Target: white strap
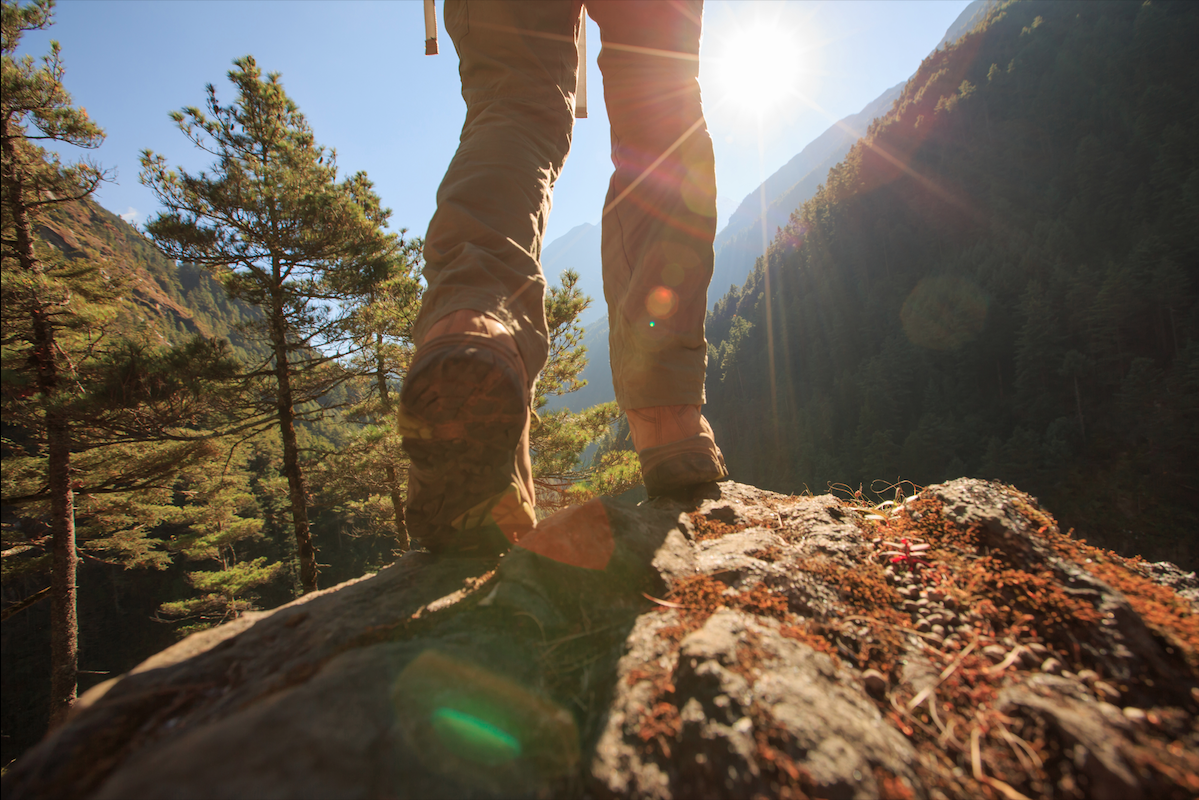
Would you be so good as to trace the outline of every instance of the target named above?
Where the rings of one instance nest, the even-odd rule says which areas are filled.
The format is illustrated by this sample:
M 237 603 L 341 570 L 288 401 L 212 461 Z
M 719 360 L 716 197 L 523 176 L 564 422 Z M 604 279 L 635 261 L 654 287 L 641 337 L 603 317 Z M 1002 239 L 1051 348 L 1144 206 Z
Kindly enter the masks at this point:
M 434 0 L 424 0 L 425 41 L 426 55 L 438 55 L 437 27 L 436 13 Z
M 578 69 L 575 102 L 576 102 L 575 113 L 576 119 L 587 119 L 587 64 L 586 41 L 586 28 L 587 16 L 585 6 L 581 11 L 580 29 L 578 40 Z
M 576 101 L 575 114 L 576 119 L 587 119 L 587 68 L 586 25 L 587 17 L 585 8 L 581 8 L 580 28 L 577 48 L 579 61 L 575 97 Z M 435 0 L 424 0 L 424 11 L 426 55 L 438 55 L 437 26 L 436 17 Z

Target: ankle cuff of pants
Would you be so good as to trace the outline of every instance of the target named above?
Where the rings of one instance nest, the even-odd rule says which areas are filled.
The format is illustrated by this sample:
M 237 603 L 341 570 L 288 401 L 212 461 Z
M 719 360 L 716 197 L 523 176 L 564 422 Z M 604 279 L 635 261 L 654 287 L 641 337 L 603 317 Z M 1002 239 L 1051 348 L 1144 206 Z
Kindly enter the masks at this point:
M 691 437 L 658 447 L 648 448 L 639 454 L 644 482 L 649 496 L 654 497 L 699 484 L 722 480 L 729 475 L 721 452 L 710 435 L 702 433 Z
M 530 325 L 521 325 L 509 309 L 498 303 L 496 297 L 473 293 L 462 293 L 440 307 L 426 306 L 422 311 L 413 332 L 414 341 L 423 341 L 429 328 L 441 319 L 457 311 L 467 310 L 490 316 L 499 321 L 512 335 L 525 370 L 527 387 L 531 394 L 537 377 L 546 364 L 548 356 L 548 337 L 530 330 Z

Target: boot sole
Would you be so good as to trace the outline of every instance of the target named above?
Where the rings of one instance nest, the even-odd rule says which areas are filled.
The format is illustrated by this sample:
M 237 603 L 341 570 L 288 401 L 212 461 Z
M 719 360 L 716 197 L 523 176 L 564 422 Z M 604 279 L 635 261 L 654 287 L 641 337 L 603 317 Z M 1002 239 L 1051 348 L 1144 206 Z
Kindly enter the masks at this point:
M 482 342 L 465 343 L 456 339 L 419 355 L 401 392 L 399 422 L 404 448 L 412 462 L 409 483 L 408 522 L 417 539 L 434 552 L 470 555 L 506 550 L 511 541 L 504 531 L 518 531 L 536 521 L 532 508 L 521 496 L 515 456 L 528 414 L 522 378 L 508 357 Z

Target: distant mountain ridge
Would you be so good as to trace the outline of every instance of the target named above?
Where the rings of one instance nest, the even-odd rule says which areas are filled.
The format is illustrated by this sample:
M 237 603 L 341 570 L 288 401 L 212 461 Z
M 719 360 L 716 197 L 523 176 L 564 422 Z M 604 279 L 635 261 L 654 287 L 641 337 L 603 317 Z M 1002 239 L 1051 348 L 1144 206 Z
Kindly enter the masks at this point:
M 562 272 L 568 269 L 576 271 L 579 275 L 578 287 L 592 300 L 592 306 L 582 315 L 581 323 L 588 328 L 592 322 L 606 316 L 603 292 L 601 248 L 601 226 L 596 224 L 584 223 L 577 226 L 545 247 L 541 259 L 542 268 L 547 280 L 552 285 L 557 283 Z
M 844 159 L 854 144 L 864 136 L 872 121 L 888 112 L 911 78 L 909 77 L 887 90 L 857 113 L 843 118 L 825 131 L 745 198 L 715 239 L 715 267 L 709 295 L 709 310 L 728 286 L 740 287 L 779 228 L 786 226 L 793 211 L 814 196 L 832 168 Z M 999 4 L 1000 0 L 973 0 L 946 31 L 934 52 L 955 42 L 984 21 L 990 9 Z
M 1003 0 L 976 0 L 968 5 L 950 27 L 936 49 L 940 50 L 960 39 L 984 21 L 991 9 L 1000 5 Z
M 709 309 L 727 285 L 740 286 L 778 227 L 786 225 L 793 211 L 813 196 L 826 177 L 829 170 L 844 158 L 854 143 L 863 136 L 873 120 L 886 112 L 900 95 L 907 80 L 887 90 L 858 113 L 844 118 L 829 128 L 765 181 L 759 188 L 745 198 L 715 239 L 715 264 L 709 299 Z M 766 209 L 761 207 L 766 197 Z
M 715 265 L 708 298 L 709 310 L 732 287 L 741 287 L 767 242 L 774 238 L 776 228 L 785 226 L 794 210 L 813 197 L 832 167 L 839 163 L 868 129 L 872 121 L 889 111 L 907 83 L 907 79 L 887 90 L 857 113 L 844 118 L 827 129 L 744 198 L 715 239 Z M 550 410 L 568 407 L 577 411 L 615 398 L 609 365 L 608 326 L 602 289 L 600 225 L 583 223 L 544 247 L 541 264 L 548 280 L 555 283 L 562 270 L 573 269 L 580 273 L 580 287 L 594 302 L 582 318 L 589 361 L 581 376 L 588 385 L 571 395 L 551 399 Z M 999 0 L 973 0 L 949 28 L 936 49 L 958 40 L 980 23 Z M 762 221 L 762 196 L 766 197 L 765 226 Z

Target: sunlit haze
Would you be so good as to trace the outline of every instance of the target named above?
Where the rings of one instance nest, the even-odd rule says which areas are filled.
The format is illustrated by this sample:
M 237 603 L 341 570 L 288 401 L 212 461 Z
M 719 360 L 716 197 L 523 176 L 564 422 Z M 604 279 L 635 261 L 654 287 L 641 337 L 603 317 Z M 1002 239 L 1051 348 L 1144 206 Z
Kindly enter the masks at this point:
M 747 117 L 759 122 L 767 120 L 787 103 L 794 101 L 800 78 L 803 52 L 803 37 L 801 32 L 779 27 L 777 21 L 757 19 L 747 26 L 727 31 L 718 29 L 707 36 L 705 42 L 714 80 L 707 97 L 710 116 L 721 117 L 727 113 L 723 107 L 728 104 Z

